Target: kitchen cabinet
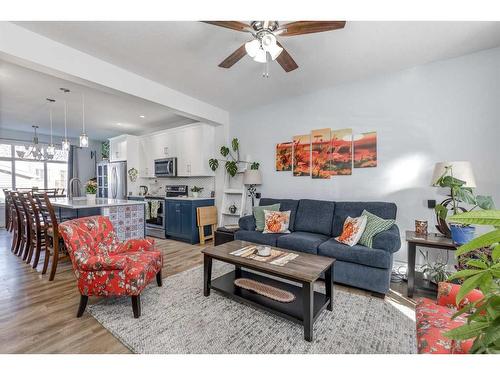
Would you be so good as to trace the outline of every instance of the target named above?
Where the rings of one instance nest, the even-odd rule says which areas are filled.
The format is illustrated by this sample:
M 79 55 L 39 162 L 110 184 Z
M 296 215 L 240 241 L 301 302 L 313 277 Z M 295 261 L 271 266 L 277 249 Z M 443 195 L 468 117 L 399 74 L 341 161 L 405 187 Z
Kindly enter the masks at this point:
M 127 141 L 128 135 L 123 135 L 116 137 L 109 139 L 109 159 L 111 162 L 120 161 L 127 161 Z
M 196 208 L 204 206 L 214 206 L 214 199 L 199 199 L 195 200 L 185 199 L 170 199 L 166 198 L 166 216 L 165 220 L 166 232 L 167 237 L 173 238 L 194 244 L 199 243 L 199 234 L 197 224 Z
M 171 157 L 177 157 L 177 175 L 181 177 L 200 176 L 214 176 L 213 172 L 208 165 L 208 159 L 212 157 L 215 153 L 215 130 L 213 126 L 200 123 L 167 130 L 155 133 L 141 137 L 139 143 L 140 166 L 139 171 L 140 176 L 145 177 L 154 177 L 154 160 Z

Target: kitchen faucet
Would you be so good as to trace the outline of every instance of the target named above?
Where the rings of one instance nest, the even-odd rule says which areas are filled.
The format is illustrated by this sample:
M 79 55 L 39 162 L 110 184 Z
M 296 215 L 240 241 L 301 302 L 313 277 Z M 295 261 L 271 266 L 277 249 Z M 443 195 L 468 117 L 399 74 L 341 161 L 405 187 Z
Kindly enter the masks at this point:
M 80 179 L 76 177 L 75 177 L 71 179 L 70 180 L 68 186 L 69 189 L 68 194 L 69 199 L 72 199 L 73 197 L 73 183 L 75 182 L 79 183 L 77 185 L 78 191 L 77 193 L 79 197 L 81 194 L 81 189 L 82 183 Z

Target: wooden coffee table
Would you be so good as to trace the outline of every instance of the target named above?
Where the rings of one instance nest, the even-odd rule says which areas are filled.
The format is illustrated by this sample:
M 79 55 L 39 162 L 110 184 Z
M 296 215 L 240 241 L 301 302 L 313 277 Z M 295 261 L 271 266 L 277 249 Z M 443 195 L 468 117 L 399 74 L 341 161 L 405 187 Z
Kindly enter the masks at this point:
M 204 258 L 204 295 L 209 297 L 211 288 L 232 299 L 255 306 L 300 324 L 304 325 L 304 338 L 308 341 L 313 341 L 313 323 L 325 308 L 332 312 L 333 290 L 333 276 L 335 259 L 311 254 L 278 249 L 287 253 L 295 253 L 300 255 L 283 266 L 279 266 L 242 257 L 234 256 L 229 253 L 249 245 L 259 245 L 244 241 L 235 240 L 215 247 L 210 247 L 203 250 Z M 296 297 L 294 301 L 287 303 L 282 303 L 248 290 L 235 286 L 234 280 L 242 277 L 252 279 L 293 293 Z M 235 265 L 235 270 L 212 280 L 212 259 Z M 324 271 L 326 292 L 325 294 L 314 291 L 314 282 L 320 278 Z M 263 275 L 275 276 L 281 280 L 271 278 Z M 299 286 L 286 281 L 297 282 Z M 259 271 L 258 275 L 251 271 Z

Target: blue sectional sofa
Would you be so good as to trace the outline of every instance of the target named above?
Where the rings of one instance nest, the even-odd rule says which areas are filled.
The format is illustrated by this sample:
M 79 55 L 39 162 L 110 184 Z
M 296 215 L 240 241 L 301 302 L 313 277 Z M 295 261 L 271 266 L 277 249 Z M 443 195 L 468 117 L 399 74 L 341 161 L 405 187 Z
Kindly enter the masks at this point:
M 393 258 L 393 254 L 399 250 L 401 243 L 398 227 L 394 225 L 388 230 L 377 235 L 373 241 L 373 248 L 357 245 L 350 247 L 338 242 L 334 238 L 341 234 L 344 222 L 347 216 L 359 217 L 364 209 L 384 219 L 396 219 L 397 206 L 393 203 L 381 202 L 337 202 L 303 199 L 299 200 L 262 198 L 259 203 L 260 207 L 280 203 L 280 211 L 290 211 L 290 234 L 265 234 L 255 230 L 255 220 L 252 214 L 239 219 L 240 230 L 235 233 L 235 239 L 247 241 L 276 247 L 336 258 L 334 269 L 334 281 L 340 283 L 384 294 L 389 290 Z

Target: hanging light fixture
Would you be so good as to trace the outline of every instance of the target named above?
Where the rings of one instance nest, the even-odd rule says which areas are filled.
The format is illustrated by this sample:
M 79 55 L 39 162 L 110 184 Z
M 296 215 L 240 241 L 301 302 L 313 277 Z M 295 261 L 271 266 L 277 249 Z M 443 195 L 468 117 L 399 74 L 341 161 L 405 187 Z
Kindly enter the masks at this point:
M 272 60 L 275 60 L 280 54 L 283 50 L 284 49 L 277 45 L 277 41 L 275 36 L 271 33 L 267 33 L 262 37 L 261 41 L 262 49 L 270 54 Z
M 55 101 L 54 99 L 47 98 L 46 100 L 48 101 L 49 105 L 49 109 L 50 129 L 50 142 L 46 149 L 47 159 L 51 159 L 54 157 L 55 153 L 55 147 L 53 143 L 53 110 L 52 106 Z
M 24 146 L 24 150 L 16 149 L 16 154 L 18 158 L 25 159 L 31 159 L 42 160 L 44 157 L 44 150 L 39 144 L 37 132 L 38 126 L 36 125 L 31 125 L 34 130 L 34 134 L 32 144 L 28 146 L 29 147 Z
M 80 147 L 88 147 L 89 143 L 88 137 L 86 133 L 85 132 L 85 104 L 84 95 L 82 92 L 82 132 L 79 138 L 79 143 Z
M 62 141 L 62 150 L 65 151 L 69 151 L 70 147 L 70 142 L 67 137 L 67 101 L 65 98 L 64 105 L 64 137 Z M 70 90 L 65 88 L 60 88 L 60 90 L 64 92 L 66 94 L 70 92 Z

